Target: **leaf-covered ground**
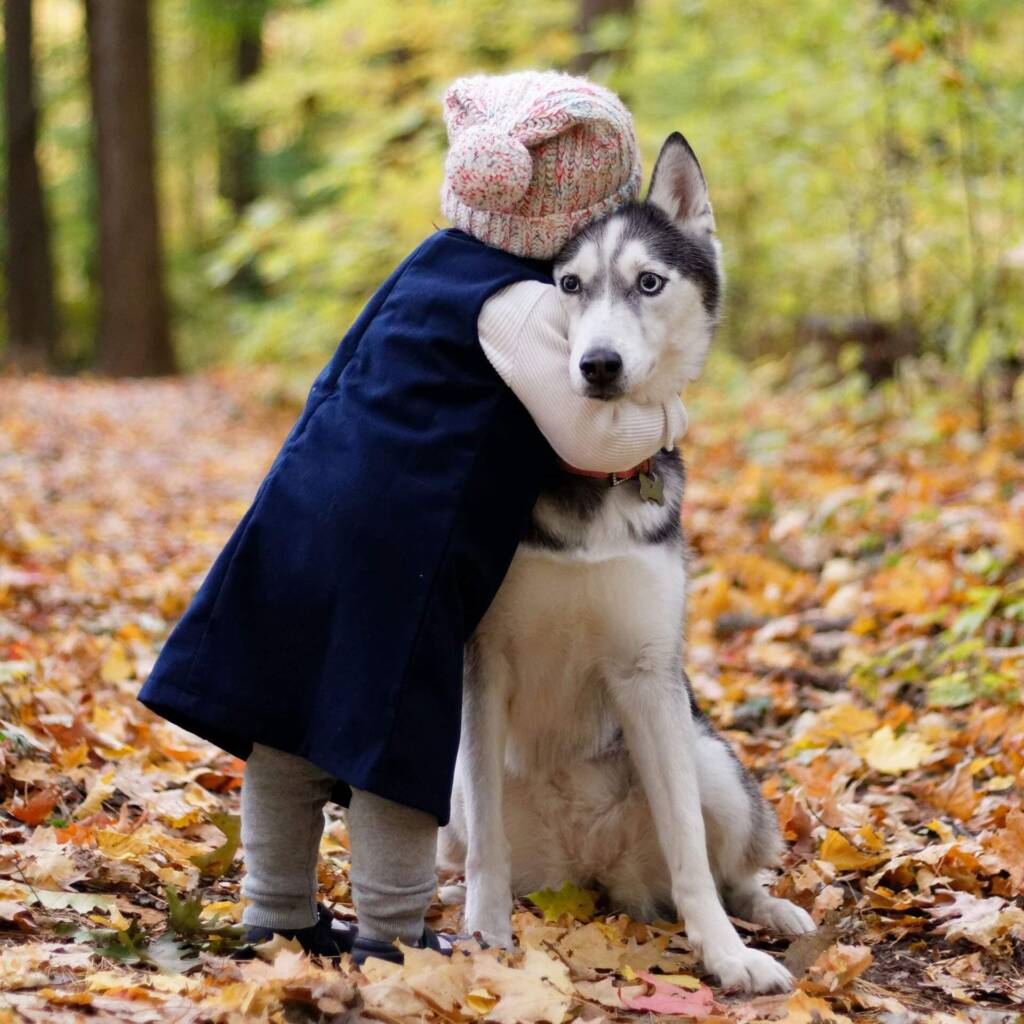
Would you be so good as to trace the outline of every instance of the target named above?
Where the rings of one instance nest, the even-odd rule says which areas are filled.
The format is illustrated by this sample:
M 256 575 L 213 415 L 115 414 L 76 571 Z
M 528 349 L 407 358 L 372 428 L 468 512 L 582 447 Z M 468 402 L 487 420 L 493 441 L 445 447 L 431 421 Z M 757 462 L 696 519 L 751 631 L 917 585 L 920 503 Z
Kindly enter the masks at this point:
M 161 643 L 246 504 L 294 415 L 266 375 L 230 375 L 152 384 L 0 379 L 0 1020 L 218 1021 L 255 1020 L 633 1021 L 652 1013 L 712 1020 L 1010 1020 L 1024 997 L 1024 713 L 1017 699 L 1024 672 L 1024 429 L 1020 409 L 995 408 L 983 436 L 963 393 L 910 378 L 901 388 L 866 397 L 855 385 L 775 391 L 756 374 L 739 374 L 692 395 L 685 519 L 695 548 L 688 664 L 701 700 L 761 779 L 790 845 L 777 890 L 812 911 L 820 931 L 792 945 L 741 923 L 747 939 L 784 957 L 801 980 L 794 995 L 749 999 L 706 984 L 677 926 L 606 917 L 588 893 L 568 890 L 520 904 L 515 955 L 479 951 L 444 962 L 433 953 L 411 954 L 405 967 L 315 964 L 285 945 L 248 964 L 230 958 L 238 921 L 237 811 L 242 764 L 147 714 L 133 699 Z M 349 915 L 344 819 L 332 811 L 320 871 L 324 898 Z M 437 904 L 434 925 L 458 928 L 458 910 Z

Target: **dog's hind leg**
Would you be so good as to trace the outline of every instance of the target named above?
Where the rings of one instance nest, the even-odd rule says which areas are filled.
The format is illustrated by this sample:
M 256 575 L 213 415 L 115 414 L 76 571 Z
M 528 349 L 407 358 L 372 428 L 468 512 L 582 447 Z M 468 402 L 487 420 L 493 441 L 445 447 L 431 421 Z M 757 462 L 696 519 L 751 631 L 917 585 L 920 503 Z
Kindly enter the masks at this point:
M 794 936 L 814 931 L 816 927 L 814 921 L 804 909 L 788 900 L 770 894 L 756 871 L 729 881 L 724 888 L 725 900 L 731 912 L 736 916 L 754 923 L 761 924 L 782 935 Z
M 814 922 L 804 910 L 790 901 L 773 896 L 767 890 L 762 876 L 765 870 L 776 866 L 782 849 L 782 842 L 773 812 L 763 799 L 754 780 L 740 763 L 727 743 L 717 735 L 705 720 L 698 724 L 697 760 L 701 801 L 708 837 L 709 854 L 716 881 L 729 911 L 741 919 L 764 925 L 781 934 L 795 935 L 814 930 Z

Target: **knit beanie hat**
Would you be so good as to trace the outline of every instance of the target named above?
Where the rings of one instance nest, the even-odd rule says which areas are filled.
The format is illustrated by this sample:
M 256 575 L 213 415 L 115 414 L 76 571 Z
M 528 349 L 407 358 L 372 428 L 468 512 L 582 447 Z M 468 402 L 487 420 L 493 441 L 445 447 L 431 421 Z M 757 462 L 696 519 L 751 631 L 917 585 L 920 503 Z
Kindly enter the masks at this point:
M 584 79 L 559 73 L 526 71 L 500 76 L 481 75 L 459 79 L 449 88 L 444 100 L 444 113 L 450 146 L 441 195 L 443 212 L 452 225 L 490 245 L 521 256 L 550 260 L 585 224 L 637 198 L 642 170 L 632 115 L 612 92 Z

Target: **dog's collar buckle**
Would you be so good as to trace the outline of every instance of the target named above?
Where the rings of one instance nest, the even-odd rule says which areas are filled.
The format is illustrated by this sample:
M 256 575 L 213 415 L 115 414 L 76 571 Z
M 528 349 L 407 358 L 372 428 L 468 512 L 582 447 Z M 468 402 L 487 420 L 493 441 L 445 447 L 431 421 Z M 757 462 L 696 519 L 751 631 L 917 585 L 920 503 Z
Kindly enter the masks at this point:
M 627 471 L 607 473 L 580 469 L 560 459 L 561 469 L 572 474 L 604 481 L 611 487 L 617 487 L 631 480 L 638 479 L 640 486 L 640 495 L 643 500 L 664 505 L 664 483 L 654 471 L 654 459 L 650 458 Z
M 637 468 L 623 473 L 611 473 L 607 475 L 610 486 L 615 487 L 619 486 L 624 483 L 639 476 L 640 474 Z

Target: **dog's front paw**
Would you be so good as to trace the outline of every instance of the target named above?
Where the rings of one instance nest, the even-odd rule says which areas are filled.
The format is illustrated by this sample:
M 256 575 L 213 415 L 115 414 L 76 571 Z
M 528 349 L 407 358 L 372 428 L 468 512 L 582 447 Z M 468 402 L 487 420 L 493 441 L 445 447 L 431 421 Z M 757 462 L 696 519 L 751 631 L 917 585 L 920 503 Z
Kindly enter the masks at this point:
M 481 927 L 475 928 L 470 927 L 466 929 L 473 935 L 478 935 L 485 947 L 511 949 L 515 946 L 511 928 L 507 927 L 503 929 L 487 929 Z
M 511 949 L 514 945 L 509 915 L 471 915 L 467 912 L 465 916 L 465 931 L 470 934 L 477 935 L 487 946 Z
M 513 946 L 511 926 L 511 917 L 512 903 L 510 890 L 495 887 L 488 891 L 483 887 L 478 888 L 470 884 L 467 888 L 464 921 L 465 930 L 471 934 L 479 934 L 482 940 L 490 946 L 509 948 Z
M 785 966 L 775 960 L 769 954 L 742 946 L 740 950 L 709 954 L 705 949 L 704 966 L 717 976 L 723 988 L 756 993 L 784 992 L 793 988 L 793 978 Z

